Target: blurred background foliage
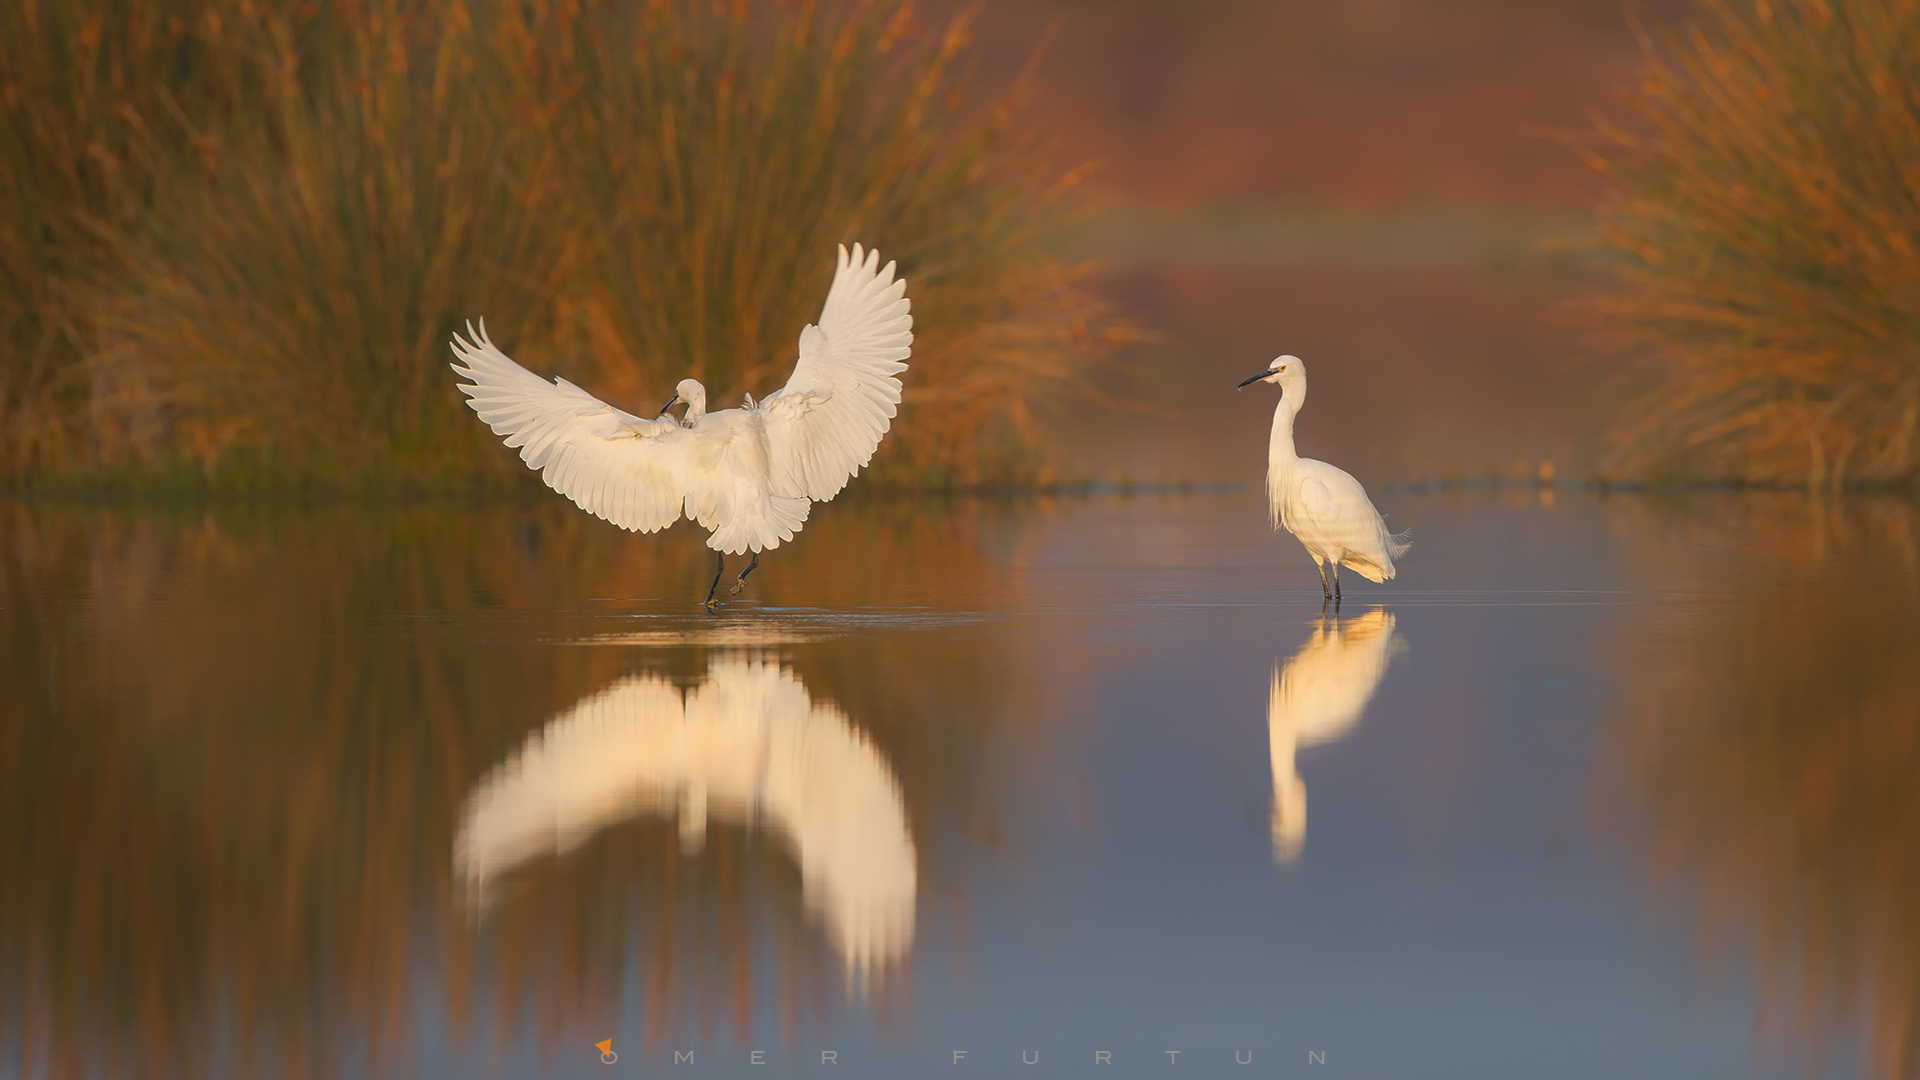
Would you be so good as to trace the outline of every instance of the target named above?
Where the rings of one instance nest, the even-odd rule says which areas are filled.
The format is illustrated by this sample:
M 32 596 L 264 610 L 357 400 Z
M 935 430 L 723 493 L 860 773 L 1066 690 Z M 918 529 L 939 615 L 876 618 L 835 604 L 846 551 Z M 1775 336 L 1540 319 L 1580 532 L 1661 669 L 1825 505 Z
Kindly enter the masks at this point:
M 917 337 L 901 422 L 875 465 L 890 483 L 923 487 L 1038 476 L 1024 403 L 1074 385 L 1126 331 L 1080 284 L 1086 268 L 1058 257 L 1078 174 L 1040 166 L 1020 78 L 989 101 L 963 72 L 970 16 L 923 25 L 908 3 L 494 2 L 487 0 L 30 0 L 0 13 L 0 478 L 10 485 L 461 487 L 521 481 L 519 464 L 462 407 L 445 364 L 448 333 L 483 314 L 500 342 L 538 372 L 562 372 L 639 412 L 685 374 L 703 379 L 718 401 L 777 388 L 827 289 L 835 243 L 864 241 L 900 263 L 915 303 Z
M 674 0 L 501 3 L 496 0 L 32 0 L 0 9 L 0 486 L 447 488 L 532 483 L 459 406 L 440 365 L 446 334 L 474 314 L 536 371 L 565 374 L 638 411 L 690 373 L 726 403 L 776 386 L 825 287 L 834 242 L 875 243 L 910 276 L 920 334 L 902 422 L 875 460 L 882 485 L 917 487 L 1058 479 L 1237 480 L 1257 477 L 1269 410 L 1218 388 L 1281 350 L 1316 359 L 1316 407 L 1302 418 L 1304 443 L 1375 481 L 1472 486 L 1557 461 L 1560 477 L 1890 487 L 1920 475 L 1916 177 L 1920 5 L 1913 0 L 1647 0 L 1639 42 L 1613 4 L 1471 0 L 1171 7 L 1149 0 L 1032 0 L 973 9 L 962 0 Z M 1553 139 L 1629 82 L 1632 108 L 1580 136 L 1589 169 Z M 1574 296 L 1607 368 L 1577 367 L 1582 328 L 1537 315 Z M 1139 337 L 1100 295 L 1169 335 L 1111 365 L 1111 346 Z M 1601 204 L 1605 268 L 1565 253 Z M 1154 402 L 1160 424 L 1115 401 Z
M 1620 259 L 1618 288 L 1595 289 L 1581 304 L 1606 347 L 1628 357 L 1638 401 L 1616 420 L 1607 470 L 1616 475 L 1830 488 L 1909 484 L 1920 470 L 1920 78 L 1920 3 L 1913 0 L 1703 0 L 1698 25 L 1652 39 L 1631 118 L 1601 125 L 1589 162 L 1615 178 L 1618 192 L 1605 209 L 1604 247 Z

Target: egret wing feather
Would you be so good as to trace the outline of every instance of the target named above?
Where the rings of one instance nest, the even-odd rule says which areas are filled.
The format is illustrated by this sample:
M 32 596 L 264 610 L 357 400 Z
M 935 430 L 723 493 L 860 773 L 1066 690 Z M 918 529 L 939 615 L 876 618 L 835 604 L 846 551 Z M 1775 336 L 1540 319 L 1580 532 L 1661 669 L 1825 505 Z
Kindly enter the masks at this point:
M 1334 500 L 1331 490 L 1321 479 L 1310 477 L 1302 481 L 1299 487 L 1300 505 L 1307 517 L 1323 534 L 1334 513 Z
M 834 497 L 869 461 L 895 415 L 902 395 L 898 374 L 906 370 L 912 339 L 912 319 L 903 279 L 896 279 L 894 262 L 881 267 L 878 254 L 855 244 L 851 253 L 840 247 L 838 268 L 818 324 L 806 327 L 800 335 L 798 363 L 786 386 L 764 399 L 759 408 L 765 424 L 772 491 L 777 495 L 825 501 Z
M 454 370 L 469 382 L 458 384 L 470 407 L 552 487 L 589 512 L 625 529 L 652 533 L 679 519 L 687 489 L 687 446 L 690 434 L 672 419 L 649 420 L 608 405 L 565 379 L 543 380 L 511 359 L 489 340 L 483 322 L 477 330 L 469 323 L 467 337 L 453 335 Z
M 1302 474 L 1297 484 L 1293 519 L 1285 524 L 1314 554 L 1329 557 L 1377 582 L 1395 577 L 1393 558 L 1406 549 L 1404 544 L 1394 551 L 1396 539 L 1388 534 L 1384 522 L 1365 494 L 1364 488 L 1348 473 L 1324 462 L 1302 459 L 1297 467 Z

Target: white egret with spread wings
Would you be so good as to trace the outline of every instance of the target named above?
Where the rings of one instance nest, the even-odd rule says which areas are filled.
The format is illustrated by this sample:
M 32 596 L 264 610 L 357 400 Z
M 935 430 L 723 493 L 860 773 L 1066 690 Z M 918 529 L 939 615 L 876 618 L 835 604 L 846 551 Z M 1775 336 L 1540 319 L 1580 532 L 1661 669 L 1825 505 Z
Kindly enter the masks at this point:
M 1396 577 L 1394 561 L 1410 547 L 1405 534 L 1391 535 L 1359 482 L 1343 470 L 1324 462 L 1299 457 L 1295 449 L 1292 425 L 1306 398 L 1305 364 L 1296 356 L 1284 355 L 1271 361 L 1266 370 L 1239 383 L 1240 389 L 1257 382 L 1276 384 L 1282 389 L 1271 429 L 1267 489 L 1272 525 L 1285 528 L 1301 541 L 1320 569 L 1324 596 L 1337 604 L 1340 594 L 1338 571 L 1342 563 L 1375 583 Z
M 711 531 L 708 546 L 717 552 L 716 572 L 705 602 L 711 607 L 729 553 L 754 553 L 733 589 L 739 593 L 762 551 L 774 549 L 804 527 L 812 501 L 829 501 L 869 462 L 897 410 L 912 337 L 910 306 L 893 264 L 855 244 L 850 255 L 844 246 L 819 322 L 800 331 L 796 368 L 786 385 L 755 404 L 750 394 L 741 408 L 707 412 L 706 389 L 694 379 L 684 379 L 654 420 L 609 405 L 564 379 L 542 380 L 492 345 L 482 325 L 451 341 L 470 407 L 550 485 L 586 510 L 620 527 L 639 532 L 655 532 L 685 516 Z M 683 421 L 667 414 L 676 403 L 686 403 Z

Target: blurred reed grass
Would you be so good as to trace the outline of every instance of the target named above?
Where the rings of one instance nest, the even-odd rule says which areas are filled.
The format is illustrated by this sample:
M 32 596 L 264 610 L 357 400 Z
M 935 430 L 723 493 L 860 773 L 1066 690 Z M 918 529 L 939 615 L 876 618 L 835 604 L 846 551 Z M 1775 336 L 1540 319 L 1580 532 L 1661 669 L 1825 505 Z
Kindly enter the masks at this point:
M 90 330 L 71 290 L 103 265 L 105 235 L 137 228 L 153 207 L 156 175 L 175 160 L 214 149 L 173 116 L 211 117 L 222 103 L 251 99 L 258 88 L 246 86 L 246 66 L 225 44 L 221 2 L 45 4 L 29 0 L 0 7 L 0 476 L 13 482 L 39 470 L 61 468 L 101 450 L 94 441 L 113 432 L 89 430 L 100 417 L 89 408 L 89 385 L 84 372 Z
M 1915 0 L 1703 0 L 1703 23 L 1648 49 L 1630 123 L 1601 122 L 1588 161 L 1618 181 L 1601 246 L 1620 256 L 1619 285 L 1582 304 L 1604 347 L 1626 357 L 1642 398 L 1617 424 L 1607 468 L 1617 476 L 1832 488 L 1909 484 L 1920 470 L 1920 78 L 1920 3 Z
M 1075 385 L 1126 329 L 1078 285 L 1084 270 L 1057 257 L 1076 177 L 1045 172 L 1023 113 L 1024 81 L 987 103 L 962 72 L 969 17 L 929 32 L 903 0 L 858 3 L 362 0 L 323 5 L 225 0 L 154 4 L 56 0 L 5 15 L 0 58 L 10 73 L 0 167 L 15 199 L 7 235 L 36 238 L 6 264 L 12 298 L 1 314 L 0 472 L 14 483 L 181 482 L 197 486 L 472 487 L 524 479 L 514 458 L 465 412 L 444 364 L 447 334 L 465 319 L 486 314 L 497 337 L 535 370 L 563 372 L 638 410 L 689 373 L 721 399 L 776 388 L 824 294 L 835 242 L 867 241 L 900 262 L 914 292 L 917 340 L 901 421 L 875 465 L 887 483 L 918 487 L 1038 478 L 1025 403 Z

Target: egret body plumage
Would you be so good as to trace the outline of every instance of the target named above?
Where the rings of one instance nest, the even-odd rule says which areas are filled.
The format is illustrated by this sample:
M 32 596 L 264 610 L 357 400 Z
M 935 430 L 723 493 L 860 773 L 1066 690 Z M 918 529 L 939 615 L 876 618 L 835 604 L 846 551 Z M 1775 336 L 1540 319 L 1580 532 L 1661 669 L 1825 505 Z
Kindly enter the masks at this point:
M 774 549 L 804 527 L 812 502 L 830 500 L 869 462 L 897 410 L 912 339 L 910 305 L 894 265 L 856 244 L 850 254 L 844 246 L 819 322 L 800 331 L 797 363 L 787 385 L 756 403 L 748 395 L 744 407 L 707 412 L 706 388 L 693 379 L 682 380 L 657 419 L 642 418 L 611 406 L 562 378 L 549 383 L 523 368 L 491 343 L 482 325 L 451 341 L 470 407 L 548 483 L 588 512 L 630 531 L 654 532 L 685 516 L 708 529 L 718 565 L 705 602 L 711 606 L 728 554 L 754 553 L 733 589 L 738 593 L 762 551 Z M 687 406 L 683 421 L 667 414 L 677 402 Z
M 1266 370 L 1238 384 L 1242 388 L 1257 382 L 1274 384 L 1282 389 L 1270 435 L 1267 493 L 1273 528 L 1284 527 L 1300 541 L 1319 567 L 1325 596 L 1337 602 L 1340 596 L 1338 570 L 1342 564 L 1377 583 L 1396 576 L 1394 561 L 1410 547 L 1405 535 L 1391 534 L 1360 483 L 1343 470 L 1327 463 L 1298 456 L 1293 439 L 1293 422 L 1305 401 L 1307 385 L 1304 363 L 1297 356 L 1283 355 L 1271 361 Z

